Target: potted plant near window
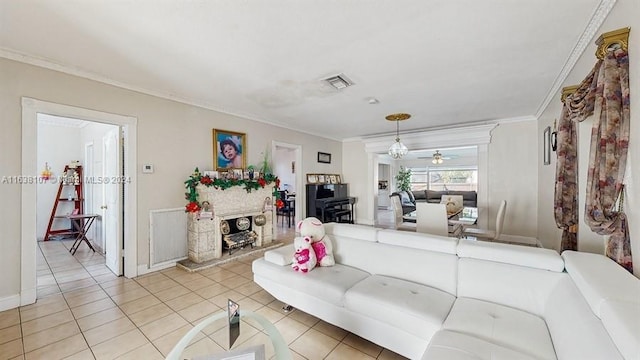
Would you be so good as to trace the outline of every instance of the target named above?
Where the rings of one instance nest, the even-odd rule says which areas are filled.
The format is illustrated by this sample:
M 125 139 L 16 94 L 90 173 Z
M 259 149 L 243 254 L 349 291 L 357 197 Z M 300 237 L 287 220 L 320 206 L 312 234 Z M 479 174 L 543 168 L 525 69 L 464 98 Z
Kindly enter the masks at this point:
M 398 191 L 409 191 L 411 188 L 411 169 L 406 168 L 402 166 L 401 165 L 400 169 L 395 177 L 396 181 L 396 184 Z

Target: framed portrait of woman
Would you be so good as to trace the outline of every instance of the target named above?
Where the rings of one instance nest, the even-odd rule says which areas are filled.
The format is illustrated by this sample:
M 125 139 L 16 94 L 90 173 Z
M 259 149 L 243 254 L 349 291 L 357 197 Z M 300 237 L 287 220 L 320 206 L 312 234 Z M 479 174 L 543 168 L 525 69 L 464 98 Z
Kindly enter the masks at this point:
M 246 133 L 241 133 L 217 129 L 213 129 L 213 147 L 214 169 L 242 169 L 246 168 Z

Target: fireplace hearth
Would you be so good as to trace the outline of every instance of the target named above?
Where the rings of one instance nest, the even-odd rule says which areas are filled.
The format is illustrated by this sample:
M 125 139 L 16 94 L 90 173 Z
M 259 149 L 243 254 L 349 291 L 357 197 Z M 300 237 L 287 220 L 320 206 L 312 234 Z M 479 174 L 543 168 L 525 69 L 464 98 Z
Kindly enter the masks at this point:
M 201 264 L 216 259 L 221 259 L 233 256 L 240 249 L 247 247 L 265 248 L 270 246 L 273 241 L 273 210 L 264 211 L 264 205 L 267 198 L 273 202 L 273 193 L 274 187 L 270 186 L 248 192 L 242 187 L 232 187 L 224 190 L 198 185 L 197 189 L 199 202 L 209 201 L 213 214 L 211 218 L 201 219 L 194 213 L 189 214 L 188 225 L 188 256 L 191 263 Z

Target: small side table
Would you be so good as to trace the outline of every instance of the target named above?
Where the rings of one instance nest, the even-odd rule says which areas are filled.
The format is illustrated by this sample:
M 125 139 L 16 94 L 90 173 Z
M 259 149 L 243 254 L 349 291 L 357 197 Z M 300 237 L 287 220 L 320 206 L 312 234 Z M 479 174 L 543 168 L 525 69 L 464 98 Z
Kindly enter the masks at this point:
M 86 236 L 86 234 L 95 220 L 100 215 L 94 214 L 74 214 L 66 216 L 70 220 L 72 225 L 77 233 L 77 236 L 72 246 L 69 250 L 73 256 L 82 242 L 85 242 L 89 247 L 89 248 L 95 252 L 95 250 Z

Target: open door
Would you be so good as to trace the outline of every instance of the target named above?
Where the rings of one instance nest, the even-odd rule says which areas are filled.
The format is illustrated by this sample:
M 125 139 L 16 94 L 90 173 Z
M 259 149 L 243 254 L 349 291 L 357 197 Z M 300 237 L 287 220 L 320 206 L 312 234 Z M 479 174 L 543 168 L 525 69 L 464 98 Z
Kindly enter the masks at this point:
M 120 148 L 120 137 L 121 128 L 110 130 L 103 138 L 103 179 L 102 183 L 103 191 L 102 220 L 103 240 L 105 244 L 105 253 L 106 266 L 115 274 L 119 276 L 123 274 L 123 240 L 122 223 L 121 219 L 123 212 L 122 208 L 123 178 L 120 171 L 122 162 Z

